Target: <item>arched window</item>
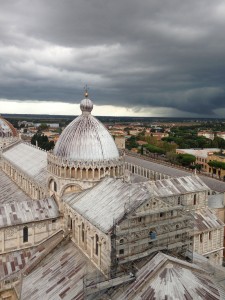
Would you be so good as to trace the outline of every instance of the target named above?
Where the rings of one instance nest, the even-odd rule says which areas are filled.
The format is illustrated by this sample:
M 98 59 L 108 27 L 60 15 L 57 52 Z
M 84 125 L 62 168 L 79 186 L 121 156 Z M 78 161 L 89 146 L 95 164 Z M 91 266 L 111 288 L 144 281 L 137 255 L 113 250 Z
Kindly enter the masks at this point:
M 198 195 L 194 194 L 194 205 L 196 205 L 197 201 L 197 196 Z
M 99 243 L 99 238 L 97 234 L 95 236 L 95 253 L 98 257 L 99 250 L 99 246 L 98 241 Z
M 212 232 L 209 232 L 209 240 L 213 239 L 212 238 Z
M 54 191 L 57 192 L 57 185 L 55 181 L 54 182 Z
M 124 239 L 120 239 L 119 243 L 122 244 L 124 243 Z
M 71 219 L 70 215 L 68 215 L 68 224 L 67 222 L 68 226 L 68 229 L 72 230 L 72 217 Z
M 178 197 L 178 205 L 182 204 L 181 203 L 181 199 L 182 198 Z
M 24 244 L 26 242 L 28 242 L 28 228 L 26 225 L 23 229 L 23 240 Z
M 84 230 L 84 223 L 82 221 L 82 230 L 81 228 L 82 232 L 82 242 L 84 242 L 84 233 L 85 235 Z

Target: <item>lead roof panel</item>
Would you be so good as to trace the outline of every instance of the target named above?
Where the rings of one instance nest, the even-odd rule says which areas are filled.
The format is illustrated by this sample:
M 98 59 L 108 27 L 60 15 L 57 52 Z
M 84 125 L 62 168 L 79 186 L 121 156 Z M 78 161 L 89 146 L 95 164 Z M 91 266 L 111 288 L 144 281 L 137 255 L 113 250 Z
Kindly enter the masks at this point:
M 43 151 L 38 148 L 28 144 L 21 142 L 14 145 L 7 149 L 3 152 L 3 157 L 9 161 L 10 163 L 37 182 L 43 186 L 45 186 L 47 181 L 47 152 Z

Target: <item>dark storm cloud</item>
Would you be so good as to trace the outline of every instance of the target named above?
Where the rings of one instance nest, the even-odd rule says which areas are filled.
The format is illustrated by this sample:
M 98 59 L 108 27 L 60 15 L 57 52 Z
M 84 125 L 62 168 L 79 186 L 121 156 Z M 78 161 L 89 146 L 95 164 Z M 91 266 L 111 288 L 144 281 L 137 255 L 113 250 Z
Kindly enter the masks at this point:
M 51 100 L 77 103 L 82 96 L 82 88 L 86 83 L 90 86 L 92 97 L 97 104 L 102 105 L 108 104 L 132 108 L 136 112 L 144 108 L 152 107 L 177 109 L 182 113 L 193 113 L 201 115 L 213 116 L 218 108 L 225 108 L 225 92 L 224 88 L 225 68 L 225 40 L 224 36 L 225 18 L 225 6 L 224 1 L 197 1 L 193 0 L 185 1 L 176 0 L 164 1 L 153 1 L 145 0 L 141 1 L 125 0 L 120 1 L 86 0 L 63 1 L 59 0 L 38 0 L 34 1 L 26 0 L 9 0 L 1 2 L 0 21 L 0 98 L 24 100 Z

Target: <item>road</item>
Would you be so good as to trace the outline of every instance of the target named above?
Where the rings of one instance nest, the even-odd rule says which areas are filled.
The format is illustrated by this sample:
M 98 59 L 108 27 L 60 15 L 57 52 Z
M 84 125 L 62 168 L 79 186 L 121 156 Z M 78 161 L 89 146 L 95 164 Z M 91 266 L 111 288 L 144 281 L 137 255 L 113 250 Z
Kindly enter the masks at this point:
M 172 177 L 189 176 L 193 174 L 193 173 L 187 171 L 181 170 L 177 168 L 157 163 L 149 161 L 143 160 L 143 159 L 127 155 L 125 157 L 125 161 L 128 162 L 141 166 L 148 169 L 168 175 Z M 199 174 L 197 174 L 208 187 L 213 190 L 221 193 L 225 192 L 225 182 L 209 177 Z

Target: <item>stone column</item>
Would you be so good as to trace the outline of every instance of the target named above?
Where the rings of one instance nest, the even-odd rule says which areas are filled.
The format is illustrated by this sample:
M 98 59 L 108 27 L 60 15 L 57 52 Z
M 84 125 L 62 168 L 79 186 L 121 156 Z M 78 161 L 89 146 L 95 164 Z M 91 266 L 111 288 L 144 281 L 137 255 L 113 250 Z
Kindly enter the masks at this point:
M 2 238 L 2 252 L 6 251 L 5 250 L 5 238 L 4 229 L 2 229 L 1 240 Z
M 32 239 L 31 242 L 33 246 L 35 243 L 35 226 L 33 223 L 31 229 L 32 230 L 31 234 L 33 235 L 31 235 Z
M 99 254 L 98 257 L 98 264 L 101 270 L 101 249 L 102 243 L 100 242 L 98 242 L 98 246 L 99 250 L 98 248 L 99 253 L 97 254 Z
M 84 229 L 84 249 L 87 250 L 87 231 L 88 230 Z
M 81 231 L 81 224 L 78 224 L 78 244 L 80 247 L 80 243 Z
M 18 226 L 17 231 L 17 247 L 19 250 L 20 246 L 20 229 Z
M 91 259 L 93 259 L 94 249 L 94 236 L 91 236 Z

